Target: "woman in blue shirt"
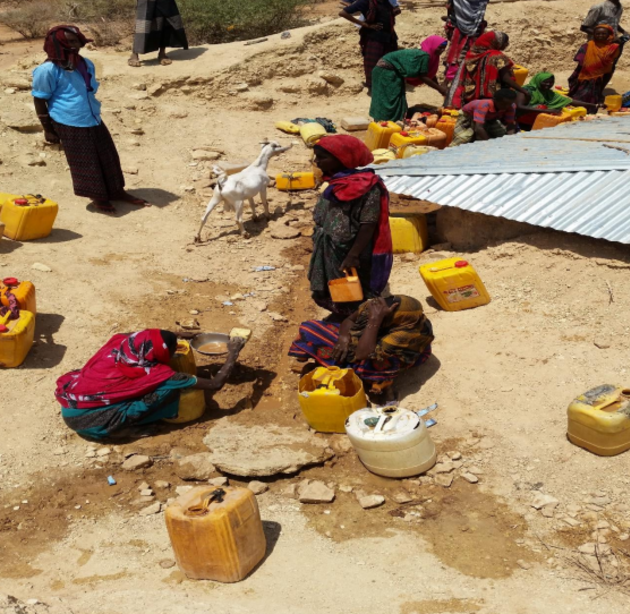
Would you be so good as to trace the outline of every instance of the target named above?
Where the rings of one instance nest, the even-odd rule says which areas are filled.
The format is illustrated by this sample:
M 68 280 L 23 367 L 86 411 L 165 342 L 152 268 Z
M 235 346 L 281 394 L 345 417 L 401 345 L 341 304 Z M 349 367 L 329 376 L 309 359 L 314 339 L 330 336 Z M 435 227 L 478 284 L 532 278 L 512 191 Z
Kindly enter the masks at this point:
M 47 33 L 44 49 L 49 58 L 33 72 L 33 93 L 35 108 L 44 130 L 47 142 L 62 144 L 70 168 L 76 195 L 92 199 L 98 210 L 107 213 L 116 213 L 111 200 L 125 201 L 137 205 L 148 206 L 145 200 L 133 196 L 124 190 L 125 183 L 117 150 L 111 136 L 100 115 L 101 105 L 95 95 L 100 84 L 96 81 L 94 63 L 80 55 L 80 49 L 89 41 L 78 28 L 69 26 L 57 26 Z

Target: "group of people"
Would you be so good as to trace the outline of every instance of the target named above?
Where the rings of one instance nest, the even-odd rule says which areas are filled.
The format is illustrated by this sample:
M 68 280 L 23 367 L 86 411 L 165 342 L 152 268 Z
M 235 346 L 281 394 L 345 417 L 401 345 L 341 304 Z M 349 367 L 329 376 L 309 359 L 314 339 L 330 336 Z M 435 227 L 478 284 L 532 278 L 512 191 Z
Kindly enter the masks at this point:
M 449 0 L 444 37 L 430 35 L 418 49 L 398 49 L 398 38 L 395 31 L 395 17 L 401 11 L 388 0 L 357 0 L 344 8 L 340 15 L 360 26 L 360 45 L 364 60 L 365 82 L 371 99 L 370 114 L 375 121 L 401 121 L 409 114 L 406 92 L 409 85 L 427 85 L 444 96 L 444 107 L 461 110 L 454 145 L 500 136 L 522 129 L 529 130 L 540 112 L 558 114 L 568 105 L 583 106 L 593 114 L 604 101 L 604 90 L 612 77 L 626 41 L 630 37 L 620 24 L 623 10 L 620 0 L 606 0 L 591 8 L 581 27 L 587 38 L 574 58 L 577 65 L 569 80 L 569 88 L 567 94 L 556 91 L 554 74 L 545 72 L 533 76 L 528 85 L 520 85 L 514 76 L 515 62 L 505 53 L 510 41 L 508 34 L 487 29 L 488 25 L 485 16 L 488 0 Z M 437 78 L 441 63 L 445 66 L 443 79 Z
M 315 148 L 315 161 L 328 185 L 314 210 L 313 250 L 308 273 L 313 301 L 329 313 L 324 319 L 304 322 L 288 352 L 302 364 L 304 373 L 318 365 L 352 368 L 364 382 L 367 390 L 377 401 L 395 399 L 394 382 L 402 372 L 421 365 L 430 357 L 434 331 L 418 300 L 404 295 L 384 296 L 394 262 L 389 222 L 389 194 L 384 184 L 372 169 L 361 168 L 373 162 L 373 155 L 361 140 L 351 136 L 335 135 L 322 138 Z M 189 389 L 216 391 L 224 385 L 235 365 L 244 341 L 235 338 L 229 342 L 227 362 L 213 379 L 205 379 L 174 371 L 169 365 L 177 349 L 177 336 L 170 331 L 151 329 L 134 333 L 114 335 L 82 368 L 63 375 L 57 382 L 56 397 L 61 406 L 63 418 L 67 425 L 84 437 L 95 439 L 141 434 L 148 424 L 177 417 L 181 392 Z M 357 269 L 364 299 L 358 303 L 334 302 L 329 290 L 329 282 L 341 278 L 351 269 Z

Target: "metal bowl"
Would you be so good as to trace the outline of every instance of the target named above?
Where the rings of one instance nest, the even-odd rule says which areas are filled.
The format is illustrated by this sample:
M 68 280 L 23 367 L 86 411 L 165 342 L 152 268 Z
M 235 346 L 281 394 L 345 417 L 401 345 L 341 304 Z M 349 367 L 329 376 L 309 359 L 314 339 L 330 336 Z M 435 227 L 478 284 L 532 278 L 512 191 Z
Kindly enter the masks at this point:
M 217 333 L 200 333 L 193 338 L 190 345 L 194 350 L 203 355 L 213 356 L 228 354 L 227 345 L 230 339 L 229 334 Z M 225 344 L 225 350 L 221 351 L 208 351 L 207 349 L 203 349 L 206 344 L 219 343 Z

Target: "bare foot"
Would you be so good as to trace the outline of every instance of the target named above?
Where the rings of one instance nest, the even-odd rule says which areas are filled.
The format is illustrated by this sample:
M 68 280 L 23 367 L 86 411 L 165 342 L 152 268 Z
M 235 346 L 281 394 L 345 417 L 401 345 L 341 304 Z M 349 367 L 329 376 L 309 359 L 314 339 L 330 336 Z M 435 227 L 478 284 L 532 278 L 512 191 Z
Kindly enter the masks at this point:
M 103 213 L 111 215 L 116 215 L 117 211 L 115 207 L 108 201 L 92 201 L 97 211 Z
M 143 65 L 142 64 L 137 54 L 132 54 L 128 61 L 128 65 L 132 67 L 140 67 Z
M 148 207 L 153 206 L 142 198 L 136 197 L 132 195 L 127 192 L 123 192 L 117 199 L 118 200 L 129 203 L 134 205 Z
M 167 66 L 173 64 L 172 59 L 169 58 L 165 53 L 163 54 L 161 53 L 158 57 L 158 59 L 159 63 L 163 66 Z

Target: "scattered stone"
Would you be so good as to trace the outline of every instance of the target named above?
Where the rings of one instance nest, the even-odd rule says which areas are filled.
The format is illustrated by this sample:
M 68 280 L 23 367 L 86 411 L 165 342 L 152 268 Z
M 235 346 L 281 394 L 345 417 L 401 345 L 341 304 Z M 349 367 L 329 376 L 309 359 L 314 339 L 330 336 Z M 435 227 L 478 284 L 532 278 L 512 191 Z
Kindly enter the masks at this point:
M 252 481 L 248 484 L 247 488 L 252 491 L 256 495 L 261 495 L 269 490 L 269 486 L 261 481 Z
M 540 510 L 545 507 L 551 506 L 555 507 L 558 505 L 559 501 L 553 497 L 540 492 L 537 492 L 531 504 L 532 507 L 537 510 Z
M 128 458 L 122 463 L 121 468 L 128 471 L 132 471 L 150 467 L 153 463 L 150 457 L 143 455 L 138 455 L 134 454 Z
M 150 488 L 150 485 L 145 481 L 144 481 L 139 485 L 138 484 L 137 489 L 140 491 Z
M 111 453 L 111 449 L 107 447 L 99 449 L 96 453 L 98 457 L 100 457 L 109 456 Z
M 589 500 L 588 502 L 589 504 L 604 507 L 610 504 L 611 502 L 610 498 L 609 498 L 605 496 L 597 496 L 599 497 L 594 497 Z
M 41 272 L 43 272 L 47 273 L 52 272 L 52 269 L 48 266 L 44 264 L 40 263 L 34 263 L 31 267 L 31 269 Z
M 147 516 L 157 514 L 161 512 L 162 508 L 162 504 L 160 502 L 156 502 L 140 510 L 139 514 L 143 516 Z
M 629 540 L 630 538 L 630 534 L 626 533 L 623 533 L 618 536 L 618 538 L 619 540 L 624 542 Z
M 455 468 L 452 463 L 453 462 L 447 461 L 449 462 L 437 463 L 430 472 L 432 474 L 440 474 L 451 473 Z
M 360 131 L 364 131 L 368 129 L 370 122 L 369 118 L 361 117 L 346 117 L 341 120 L 340 124 L 341 128 L 349 132 Z
M 154 484 L 155 487 L 159 489 L 166 489 L 170 487 L 172 485 L 167 481 L 161 480 L 157 480 Z
M 579 546 L 578 551 L 583 554 L 591 555 L 595 555 L 596 548 L 596 544 L 594 543 L 589 542 Z
M 132 135 L 141 136 L 145 134 L 144 130 L 141 128 L 139 127 L 131 129 L 131 133 Z
M 447 456 L 449 456 L 452 461 L 459 461 L 462 459 L 462 455 L 460 452 L 456 451 L 455 452 L 451 451 L 452 452 L 447 452 Z
M 471 484 L 477 484 L 479 480 L 478 477 L 471 473 L 464 473 L 460 475 L 462 478 Z
M 288 318 L 282 314 L 280 314 L 276 312 L 267 312 L 267 315 L 275 322 L 287 322 Z
M 203 440 L 210 450 L 210 460 L 221 472 L 243 477 L 263 477 L 281 474 L 292 474 L 307 466 L 321 464 L 333 457 L 334 453 L 328 446 L 328 441 L 298 427 L 286 426 L 241 424 L 232 421 L 229 416 L 216 421 L 213 427 Z
M 347 435 L 336 434 L 332 436 L 330 440 L 330 445 L 334 451 L 338 454 L 345 454 L 350 452 L 353 450 L 353 446 L 350 440 Z
M 175 490 L 176 494 L 179 496 L 186 494 L 191 491 L 194 487 L 189 485 L 183 485 L 181 486 L 177 486 Z
M 274 100 L 271 96 L 260 94 L 249 97 L 249 108 L 252 110 L 268 110 L 274 105 Z
M 88 450 L 85 456 L 87 457 L 85 458 L 95 458 L 96 456 L 96 451 L 92 449 L 93 450 Z
M 208 452 L 203 452 L 187 456 L 177 461 L 175 467 L 175 472 L 182 480 L 201 481 L 205 481 L 211 478 L 216 470 L 212 462 L 212 455 Z
M 381 495 L 366 495 L 364 496 L 357 497 L 360 506 L 364 509 L 371 509 L 379 507 L 385 503 L 385 497 Z
M 562 518 L 562 521 L 566 523 L 568 525 L 573 528 L 575 528 L 581 525 L 581 522 L 578 520 L 570 517 L 570 516 L 566 516 Z
M 594 528 L 597 530 L 604 529 L 609 529 L 611 525 L 610 524 L 610 523 L 605 520 L 599 520 L 596 524 Z
M 521 559 L 520 559 L 518 560 L 517 561 L 517 565 L 522 568 L 522 569 L 527 571 L 527 570 L 531 569 L 531 565 L 525 561 Z
M 352 486 L 348 485 L 341 485 L 340 487 L 339 485 L 339 490 L 344 493 L 348 494 L 352 493 L 354 489 Z
M 192 159 L 196 161 L 214 161 L 218 160 L 222 155 L 218 152 L 214 151 L 198 150 L 194 150 L 192 153 Z
M 449 473 L 442 473 L 435 476 L 434 480 L 436 484 L 443 487 L 448 488 L 452 485 L 454 478 L 453 474 Z
M 395 492 L 392 496 L 393 501 L 399 504 L 405 504 L 413 501 L 413 497 L 404 489 L 400 489 Z
M 150 488 L 145 488 L 140 491 L 140 495 L 143 496 L 148 496 L 150 497 L 154 495 L 154 493 L 152 489 Z
M 212 478 L 208 480 L 208 484 L 217 487 L 229 486 L 229 482 L 228 478 L 222 476 L 220 477 Z
M 319 71 L 318 76 L 326 82 L 336 87 L 340 86 L 344 83 L 344 79 L 338 75 L 324 71 Z
M 160 567 L 164 569 L 169 569 L 175 566 L 176 564 L 175 560 L 169 559 L 164 559 L 159 562 Z
M 280 222 L 275 224 L 271 225 L 270 232 L 272 238 L 282 240 L 288 240 L 297 238 L 301 235 L 301 231 L 295 228 L 288 226 Z
M 235 86 L 235 91 L 240 93 L 245 92 L 249 90 L 249 86 L 247 83 L 243 83 Z
M 543 517 L 548 518 L 553 518 L 555 515 L 555 511 L 554 507 L 546 507 L 541 510 L 540 510 Z
M 299 499 L 301 503 L 315 504 L 322 503 L 331 503 L 335 498 L 335 494 L 334 490 L 330 488 L 320 481 L 313 481 L 300 490 Z
M 146 93 L 150 96 L 156 97 L 159 96 L 164 93 L 165 89 L 163 84 L 159 83 L 156 83 L 146 88 Z
M 3 79 L 3 84 L 5 87 L 13 89 L 17 91 L 27 91 L 31 89 L 31 82 L 27 79 L 14 76 L 10 76 Z

